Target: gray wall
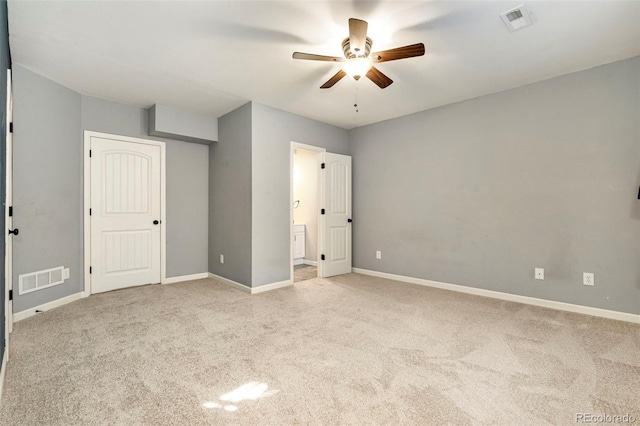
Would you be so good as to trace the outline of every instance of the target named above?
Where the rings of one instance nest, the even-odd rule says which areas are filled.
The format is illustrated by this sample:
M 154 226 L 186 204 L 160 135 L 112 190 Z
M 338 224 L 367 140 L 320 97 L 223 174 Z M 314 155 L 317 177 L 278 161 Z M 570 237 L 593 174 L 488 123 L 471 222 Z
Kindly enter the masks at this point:
M 207 144 L 218 140 L 218 125 L 217 118 L 215 118 L 187 111 L 156 104 L 148 109 L 148 134 L 156 136 L 196 143 L 202 143 Z
M 166 142 L 166 217 L 165 221 L 167 238 L 166 249 L 167 264 L 166 268 L 167 278 L 171 277 L 208 272 L 208 257 L 207 253 L 208 241 L 208 146 L 162 138 L 148 136 L 148 114 L 146 109 L 134 107 L 82 95 L 82 129 L 162 141 Z
M 19 312 L 83 290 L 83 200 L 83 129 L 166 141 L 167 160 L 167 277 L 207 272 L 208 201 L 208 146 L 151 137 L 147 136 L 147 113 L 145 109 L 127 106 L 80 95 L 16 64 L 14 70 L 14 204 L 15 208 L 14 225 L 20 229 L 20 235 L 14 238 L 14 282 L 17 288 L 17 275 L 63 265 L 70 268 L 70 279 L 60 285 L 15 297 L 14 311 Z
M 209 271 L 213 273 L 248 286 L 251 286 L 251 234 L 252 230 L 251 219 L 251 125 L 252 117 L 251 104 L 249 103 L 219 118 L 219 142 L 215 142 L 210 145 L 209 160 Z M 224 255 L 225 263 L 221 264 L 219 260 L 220 253 Z
M 14 300 L 13 311 L 17 312 L 79 292 L 83 290 L 82 261 L 83 232 L 82 227 L 82 151 L 80 137 L 81 98 L 79 94 L 14 64 L 13 69 L 14 108 L 13 173 L 14 227 L 20 230 L 19 236 L 13 237 L 13 264 Z M 62 284 L 23 295 L 18 295 L 18 275 L 59 266 L 70 267 L 70 278 Z
M 640 57 L 495 94 L 352 130 L 350 138 L 354 177 L 354 266 L 367 269 L 631 313 L 640 313 L 640 202 L 637 197 L 640 178 Z M 582 285 L 582 272 L 595 272 L 595 287 Z M 545 281 L 533 280 L 533 267 L 545 267 Z M 375 260 L 375 249 L 383 252 L 382 260 Z
M 252 277 L 252 287 L 278 282 L 290 279 L 290 141 L 298 142 L 325 148 L 330 152 L 349 155 L 348 132 L 343 129 L 253 102 L 252 107 Z

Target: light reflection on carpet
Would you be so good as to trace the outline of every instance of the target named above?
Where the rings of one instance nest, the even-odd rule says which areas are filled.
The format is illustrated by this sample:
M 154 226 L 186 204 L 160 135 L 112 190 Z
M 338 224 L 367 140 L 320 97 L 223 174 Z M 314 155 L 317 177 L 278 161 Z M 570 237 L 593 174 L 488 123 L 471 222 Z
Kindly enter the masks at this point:
M 239 407 L 237 405 L 229 404 L 228 403 L 237 403 L 248 400 L 256 400 L 273 395 L 279 392 L 279 390 L 274 390 L 268 391 L 268 384 L 259 382 L 253 381 L 241 386 L 230 392 L 224 394 L 219 397 L 219 400 L 227 403 L 227 405 L 212 401 L 208 401 L 202 404 L 202 407 L 209 409 L 214 409 L 221 408 L 229 412 L 233 412 L 237 411 Z

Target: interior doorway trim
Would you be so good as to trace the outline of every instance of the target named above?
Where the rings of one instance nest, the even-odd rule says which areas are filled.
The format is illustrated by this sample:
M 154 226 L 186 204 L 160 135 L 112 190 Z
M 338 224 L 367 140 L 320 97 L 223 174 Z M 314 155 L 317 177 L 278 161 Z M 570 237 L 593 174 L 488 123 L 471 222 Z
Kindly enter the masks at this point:
M 82 293 L 82 297 L 88 297 L 91 293 L 91 277 L 89 268 L 91 263 L 91 224 L 89 210 L 91 206 L 91 164 L 88 160 L 90 155 L 91 138 L 94 137 L 155 146 L 160 147 L 160 218 L 161 222 L 160 237 L 160 264 L 161 284 L 166 283 L 166 196 L 166 146 L 165 142 L 98 132 L 84 130 L 84 147 L 83 159 L 84 173 L 83 184 L 84 188 L 83 203 L 84 210 L 83 214 L 84 230 L 84 288 Z
M 326 152 L 326 149 L 312 145 L 291 141 L 290 145 L 290 165 L 289 169 L 290 181 L 289 221 L 290 229 L 290 236 L 289 240 L 290 252 L 289 258 L 290 262 L 290 282 L 294 284 L 294 262 L 293 257 L 294 253 L 293 242 L 293 209 L 292 207 L 294 200 L 293 190 L 294 186 L 293 180 L 294 176 L 294 150 L 298 149 L 315 152 L 317 156 L 322 153 Z M 318 207 L 320 204 L 321 196 L 323 194 L 319 177 L 319 164 L 318 167 L 317 193 L 318 201 Z M 318 261 L 317 264 L 318 278 L 323 276 L 322 262 Z M 318 236 L 322 235 L 321 230 L 320 212 L 317 212 L 318 218 Z M 317 245 L 317 249 L 318 257 L 321 252 L 321 238 L 318 238 Z

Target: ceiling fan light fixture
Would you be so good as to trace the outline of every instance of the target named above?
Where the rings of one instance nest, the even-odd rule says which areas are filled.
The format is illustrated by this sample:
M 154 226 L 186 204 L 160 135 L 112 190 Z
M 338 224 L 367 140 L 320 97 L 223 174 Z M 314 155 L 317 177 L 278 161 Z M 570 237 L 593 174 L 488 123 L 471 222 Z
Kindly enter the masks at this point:
M 362 20 L 351 18 L 349 22 L 349 36 L 342 41 L 344 59 L 340 57 L 319 55 L 299 52 L 293 52 L 292 59 L 299 59 L 321 61 L 340 62 L 344 63 L 343 67 L 319 88 L 328 90 L 347 75 L 357 81 L 364 77 L 366 77 L 383 90 L 394 82 L 372 64 L 422 56 L 426 53 L 423 42 L 377 52 L 371 53 L 372 40 L 366 36 L 368 23 Z
M 360 58 L 352 58 L 347 60 L 343 66 L 343 70 L 348 76 L 353 78 L 357 81 L 363 76 L 367 74 L 372 65 L 370 58 L 358 57 Z

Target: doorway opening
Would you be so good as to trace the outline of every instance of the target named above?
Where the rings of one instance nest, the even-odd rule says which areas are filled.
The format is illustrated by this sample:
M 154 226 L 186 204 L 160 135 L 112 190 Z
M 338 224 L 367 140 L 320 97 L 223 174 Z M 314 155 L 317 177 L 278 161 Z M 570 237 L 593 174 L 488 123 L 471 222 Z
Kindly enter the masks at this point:
M 325 150 L 321 148 L 309 145 L 292 142 L 291 147 L 291 265 L 291 281 L 294 283 L 311 279 L 321 276 L 318 272 L 320 224 L 319 219 L 319 197 L 320 193 L 319 178 L 320 156 Z
M 291 283 L 316 277 L 325 278 L 352 272 L 352 262 L 351 201 L 352 197 L 351 168 L 351 156 L 326 152 L 325 148 L 291 142 L 290 155 L 290 277 Z M 299 272 L 296 280 L 295 265 Z M 311 267 L 317 266 L 316 273 Z

